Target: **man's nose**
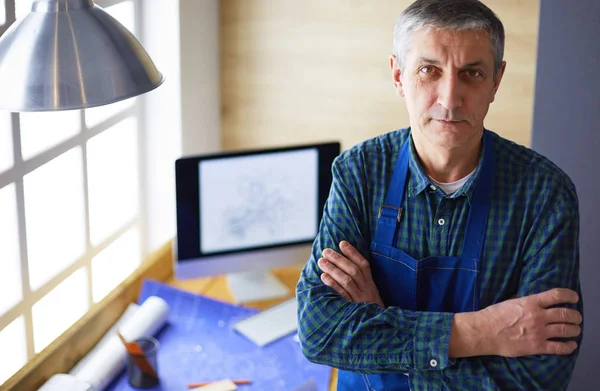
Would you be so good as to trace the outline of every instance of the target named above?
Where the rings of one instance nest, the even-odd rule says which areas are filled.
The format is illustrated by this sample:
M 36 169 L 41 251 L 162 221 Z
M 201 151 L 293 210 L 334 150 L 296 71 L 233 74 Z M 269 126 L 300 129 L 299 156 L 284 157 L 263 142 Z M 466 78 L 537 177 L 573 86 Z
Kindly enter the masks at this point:
M 457 75 L 446 75 L 439 80 L 438 89 L 438 104 L 445 108 L 447 110 L 453 110 L 462 105 L 462 101 L 461 88 L 460 81 Z

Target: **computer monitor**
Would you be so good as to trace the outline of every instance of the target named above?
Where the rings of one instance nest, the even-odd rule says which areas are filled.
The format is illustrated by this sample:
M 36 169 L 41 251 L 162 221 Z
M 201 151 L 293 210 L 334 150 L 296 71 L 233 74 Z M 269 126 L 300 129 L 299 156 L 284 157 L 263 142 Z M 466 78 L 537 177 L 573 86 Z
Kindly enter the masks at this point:
M 333 142 L 299 146 L 210 154 L 180 158 L 176 162 L 176 210 L 177 230 L 174 251 L 176 279 L 184 279 L 228 273 L 228 281 L 234 297 L 238 302 L 251 301 L 286 295 L 289 291 L 268 272 L 269 268 L 306 261 L 310 254 L 311 246 L 316 236 L 331 183 L 331 164 L 340 151 L 340 143 Z

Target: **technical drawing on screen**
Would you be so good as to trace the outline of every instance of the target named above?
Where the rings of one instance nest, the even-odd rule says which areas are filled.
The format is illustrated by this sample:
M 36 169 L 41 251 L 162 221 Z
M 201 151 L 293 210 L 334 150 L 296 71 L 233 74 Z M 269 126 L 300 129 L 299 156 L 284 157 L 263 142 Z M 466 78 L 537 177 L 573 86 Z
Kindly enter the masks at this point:
M 316 236 L 324 205 L 331 183 L 331 164 L 340 151 L 340 143 L 322 143 L 318 144 L 202 155 L 181 158 L 176 161 L 177 238 L 174 250 L 176 278 L 181 279 L 228 273 L 227 277 L 234 298 L 240 303 L 287 295 L 289 290 L 268 271 L 273 267 L 307 261 L 311 245 Z

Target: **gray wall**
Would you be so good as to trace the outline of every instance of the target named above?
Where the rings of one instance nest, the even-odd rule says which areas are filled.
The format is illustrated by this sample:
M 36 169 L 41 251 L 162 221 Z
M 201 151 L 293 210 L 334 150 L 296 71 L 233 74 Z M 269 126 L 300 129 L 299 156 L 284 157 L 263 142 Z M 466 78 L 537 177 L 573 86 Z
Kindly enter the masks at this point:
M 580 230 L 581 279 L 584 302 L 584 339 L 575 371 L 569 390 L 576 391 L 600 390 L 600 379 L 597 353 L 600 346 L 600 312 L 598 304 L 600 300 L 600 195 L 600 93 L 600 0 L 541 0 L 532 148 L 548 157 L 569 174 L 577 187 L 580 203 L 581 226 Z

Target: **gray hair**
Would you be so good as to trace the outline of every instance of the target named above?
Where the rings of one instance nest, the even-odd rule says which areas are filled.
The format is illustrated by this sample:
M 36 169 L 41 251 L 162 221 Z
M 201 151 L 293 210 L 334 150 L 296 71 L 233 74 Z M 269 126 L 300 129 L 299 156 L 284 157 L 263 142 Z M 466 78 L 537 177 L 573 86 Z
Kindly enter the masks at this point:
M 448 29 L 457 31 L 468 30 L 485 30 L 489 34 L 494 58 L 494 78 L 501 67 L 504 51 L 505 34 L 503 25 L 494 12 L 478 0 L 417 0 L 404 10 L 397 20 L 394 29 L 393 53 L 397 59 L 400 69 L 404 71 L 404 63 L 406 54 L 410 48 L 411 34 L 425 25 L 429 28 Z

